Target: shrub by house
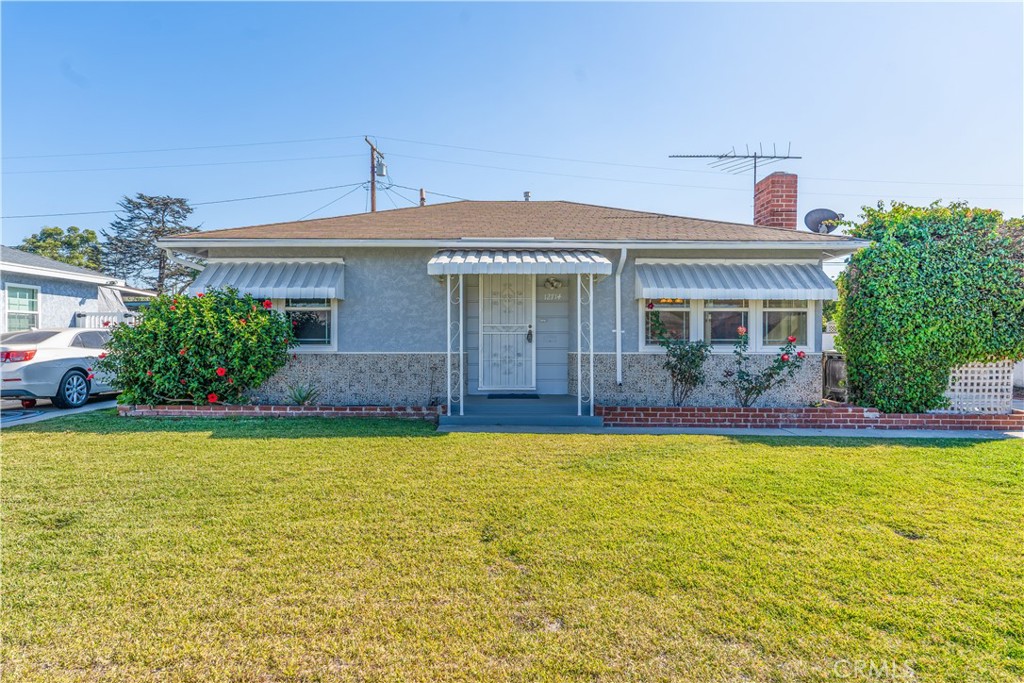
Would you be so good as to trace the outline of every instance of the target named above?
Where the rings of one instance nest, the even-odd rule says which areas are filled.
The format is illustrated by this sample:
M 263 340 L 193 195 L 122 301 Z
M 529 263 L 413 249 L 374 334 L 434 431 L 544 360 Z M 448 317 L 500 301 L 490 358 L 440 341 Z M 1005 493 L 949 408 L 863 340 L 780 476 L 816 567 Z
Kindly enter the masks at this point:
M 260 386 L 287 362 L 293 339 L 291 325 L 281 313 L 272 309 L 271 302 L 226 289 L 209 291 L 204 295 L 163 295 L 154 299 L 135 326 L 120 325 L 113 329 L 108 355 L 100 361 L 99 369 L 112 374 L 112 385 L 122 391 L 120 402 L 132 404 L 190 403 L 237 403 L 242 401 L 246 390 Z
M 1004 222 L 999 211 L 972 208 L 962 203 L 916 207 L 894 202 L 888 209 L 880 203 L 878 208 L 864 208 L 864 221 L 852 229 L 853 236 L 871 240 L 870 246 L 854 254 L 839 282 L 838 326 L 846 356 L 851 401 L 888 412 L 916 413 L 943 407 L 951 370 L 967 363 L 1024 358 L 1024 243 L 1016 221 Z

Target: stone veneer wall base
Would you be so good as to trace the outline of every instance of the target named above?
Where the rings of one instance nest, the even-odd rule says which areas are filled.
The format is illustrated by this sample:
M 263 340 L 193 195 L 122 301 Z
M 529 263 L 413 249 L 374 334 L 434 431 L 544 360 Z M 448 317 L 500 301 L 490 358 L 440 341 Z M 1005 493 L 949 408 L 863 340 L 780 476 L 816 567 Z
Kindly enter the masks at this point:
M 119 405 L 117 409 L 120 416 L 125 417 L 210 417 L 214 418 L 231 417 L 346 417 L 393 418 L 427 420 L 435 420 L 446 412 L 446 406 L 332 406 L 260 405 L 206 405 L 172 404 L 170 405 Z

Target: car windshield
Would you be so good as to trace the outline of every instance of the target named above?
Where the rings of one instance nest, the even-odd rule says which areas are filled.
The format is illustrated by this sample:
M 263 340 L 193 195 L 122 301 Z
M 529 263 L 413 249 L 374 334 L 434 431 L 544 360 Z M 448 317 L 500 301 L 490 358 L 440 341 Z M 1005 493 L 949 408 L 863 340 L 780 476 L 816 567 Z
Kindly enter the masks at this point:
M 25 331 L 21 332 L 3 333 L 0 337 L 0 343 L 9 344 L 29 344 L 40 343 L 60 333 L 53 331 Z

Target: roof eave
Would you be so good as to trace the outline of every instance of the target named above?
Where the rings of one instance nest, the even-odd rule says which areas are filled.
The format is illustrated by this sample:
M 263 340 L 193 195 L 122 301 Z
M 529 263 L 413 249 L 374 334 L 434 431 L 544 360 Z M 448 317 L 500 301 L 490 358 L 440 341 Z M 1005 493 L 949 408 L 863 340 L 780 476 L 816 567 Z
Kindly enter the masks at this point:
M 467 238 L 438 240 L 402 239 L 287 238 L 176 238 L 157 241 L 161 248 L 173 250 L 187 250 L 232 247 L 385 247 L 408 248 L 476 248 L 499 247 L 536 248 L 637 249 L 739 249 L 824 250 L 849 254 L 868 245 L 868 241 L 851 238 L 815 241 L 729 240 L 706 241 L 702 240 L 564 240 L 525 238 Z

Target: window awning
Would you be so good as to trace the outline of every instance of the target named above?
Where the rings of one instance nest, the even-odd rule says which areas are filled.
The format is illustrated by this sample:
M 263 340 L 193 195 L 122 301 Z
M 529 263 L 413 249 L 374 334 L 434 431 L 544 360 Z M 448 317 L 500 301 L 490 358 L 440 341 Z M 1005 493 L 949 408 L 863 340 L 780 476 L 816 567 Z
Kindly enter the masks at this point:
M 839 297 L 836 286 L 817 264 L 766 264 L 668 263 L 662 264 L 638 264 L 636 268 L 637 298 L 733 299 L 761 299 L 834 300 Z
M 344 264 L 340 262 L 237 262 L 210 262 L 189 288 L 190 293 L 204 292 L 211 289 L 221 289 L 227 286 L 233 287 L 241 293 L 263 298 L 311 298 L 344 299 Z
M 513 250 L 468 249 L 464 250 L 447 249 L 438 251 L 428 262 L 428 274 L 433 275 L 468 274 L 583 274 L 611 275 L 612 265 L 609 260 L 596 251 L 584 250 Z

